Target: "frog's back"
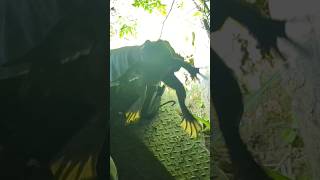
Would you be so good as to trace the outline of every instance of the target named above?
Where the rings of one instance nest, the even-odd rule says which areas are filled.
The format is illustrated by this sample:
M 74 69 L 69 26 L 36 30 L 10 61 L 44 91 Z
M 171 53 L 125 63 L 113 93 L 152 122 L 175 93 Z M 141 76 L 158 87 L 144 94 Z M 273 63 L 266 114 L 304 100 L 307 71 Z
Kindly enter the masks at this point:
M 133 64 L 139 60 L 139 55 L 138 55 L 140 51 L 140 46 L 125 46 L 127 47 L 123 47 L 115 49 L 111 49 L 110 52 L 110 80 L 111 82 L 116 80 L 124 74 L 131 66 Z

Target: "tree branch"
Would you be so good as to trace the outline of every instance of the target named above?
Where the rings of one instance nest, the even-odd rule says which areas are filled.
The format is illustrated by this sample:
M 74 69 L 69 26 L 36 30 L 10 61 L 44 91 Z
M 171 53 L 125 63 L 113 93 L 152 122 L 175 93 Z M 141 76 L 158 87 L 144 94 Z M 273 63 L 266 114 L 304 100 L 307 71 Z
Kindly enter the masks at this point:
M 195 5 L 199 11 L 205 14 L 207 18 L 208 18 L 208 17 L 205 11 L 208 10 L 206 11 L 210 12 L 208 7 L 206 5 L 204 1 L 203 0 L 204 8 L 203 10 L 199 4 L 196 4 L 198 3 L 194 0 L 192 0 Z M 208 20 L 209 19 L 203 18 L 202 17 L 202 22 L 206 31 L 207 31 L 207 34 L 210 40 L 210 26 Z
M 169 11 L 162 24 L 162 26 L 160 34 L 159 39 L 161 38 L 164 26 L 165 23 L 167 19 L 170 14 L 174 4 L 175 0 L 173 0 L 173 2 L 172 3 Z

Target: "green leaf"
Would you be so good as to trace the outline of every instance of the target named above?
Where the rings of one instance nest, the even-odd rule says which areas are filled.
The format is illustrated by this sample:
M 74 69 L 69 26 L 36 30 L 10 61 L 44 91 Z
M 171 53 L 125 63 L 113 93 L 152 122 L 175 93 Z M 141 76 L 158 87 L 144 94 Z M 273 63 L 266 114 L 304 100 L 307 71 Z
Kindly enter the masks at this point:
M 137 7 L 138 7 L 140 6 L 139 2 L 135 1 L 132 5 L 132 6 Z
M 202 16 L 202 12 L 198 11 L 194 13 L 193 16 L 196 16 L 194 17 L 198 16 Z
M 265 168 L 264 168 L 267 174 L 274 180 L 291 180 L 291 179 L 283 175 L 276 171 Z
M 132 37 L 135 33 L 136 29 L 135 30 L 136 24 L 129 25 L 125 24 L 123 24 L 120 29 L 119 35 L 121 39 L 122 38 L 125 36 L 131 35 Z
M 194 115 L 195 119 L 199 122 L 203 123 L 204 125 L 210 129 L 210 121 L 208 120 L 206 120 Z
M 120 31 L 119 36 L 121 38 L 123 38 L 124 34 L 123 31 Z
M 165 16 L 166 14 L 167 16 L 166 5 L 160 4 L 157 9 L 158 9 L 158 10 L 161 14 Z
M 292 144 L 294 140 L 295 140 L 297 136 L 297 132 L 293 129 L 288 129 L 290 128 L 283 130 L 282 135 L 283 140 L 290 144 Z
M 161 3 L 161 1 L 159 0 L 134 0 L 134 3 L 132 5 L 137 8 L 141 7 L 142 8 L 147 12 L 151 14 L 154 10 L 158 10 L 162 15 L 165 15 L 166 13 L 166 5 Z

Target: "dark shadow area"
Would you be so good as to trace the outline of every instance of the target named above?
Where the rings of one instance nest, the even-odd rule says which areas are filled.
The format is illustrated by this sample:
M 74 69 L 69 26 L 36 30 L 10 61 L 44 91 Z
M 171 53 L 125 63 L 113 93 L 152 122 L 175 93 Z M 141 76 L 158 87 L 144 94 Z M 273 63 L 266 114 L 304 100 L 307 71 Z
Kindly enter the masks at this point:
M 134 134 L 130 128 L 120 124 L 121 120 L 121 117 L 114 115 L 109 119 L 115 123 L 111 123 L 110 136 L 110 154 L 114 160 L 117 166 L 117 170 L 119 175 L 119 179 L 145 180 L 154 179 L 165 179 L 167 180 L 174 179 L 171 175 L 163 165 L 154 155 L 140 139 Z
M 15 1 L 0 2 L 1 6 L 0 18 L 3 23 L 0 32 L 1 39 L 0 98 L 0 179 L 24 179 L 37 180 L 56 179 L 57 175 L 51 172 L 51 163 L 65 148 L 75 136 L 81 132 L 87 134 L 74 146 L 68 146 L 74 154 L 70 157 L 70 161 L 80 161 L 96 153 L 104 154 L 96 158 L 107 158 L 108 148 L 101 149 L 102 145 L 107 143 L 107 90 L 106 85 L 107 81 L 107 63 L 105 53 L 106 45 L 105 34 L 106 24 L 105 20 L 106 16 L 105 10 L 106 4 L 102 1 L 72 1 L 68 2 L 60 1 L 43 2 L 33 1 L 24 1 L 20 3 Z M 99 141 L 95 139 L 95 134 L 84 130 L 91 124 L 100 124 L 100 129 L 90 129 L 100 131 Z M 102 163 L 104 171 L 98 170 L 101 175 L 108 170 L 108 163 Z M 92 174 L 97 177 L 96 165 L 93 165 Z M 97 144 L 88 147 L 85 141 L 91 141 Z M 102 178 L 107 179 L 105 173 Z

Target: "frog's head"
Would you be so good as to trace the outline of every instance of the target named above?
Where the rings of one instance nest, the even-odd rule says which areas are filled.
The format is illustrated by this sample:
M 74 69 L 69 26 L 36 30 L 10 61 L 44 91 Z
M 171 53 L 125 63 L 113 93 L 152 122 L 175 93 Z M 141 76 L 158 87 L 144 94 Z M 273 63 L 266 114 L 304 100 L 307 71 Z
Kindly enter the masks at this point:
M 173 58 L 177 58 L 178 57 L 182 59 L 184 59 L 182 57 L 177 54 L 168 41 L 164 40 L 160 40 L 154 41 L 147 40 L 141 47 L 141 52 L 143 57 L 145 61 L 150 61 L 153 63 L 159 63 L 162 61 L 169 61 Z

